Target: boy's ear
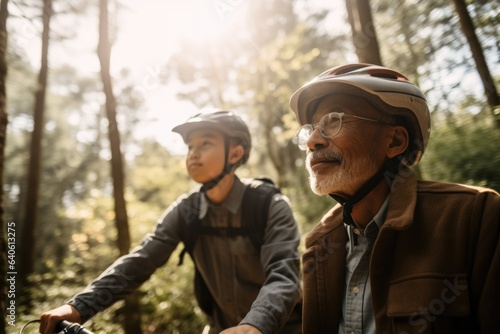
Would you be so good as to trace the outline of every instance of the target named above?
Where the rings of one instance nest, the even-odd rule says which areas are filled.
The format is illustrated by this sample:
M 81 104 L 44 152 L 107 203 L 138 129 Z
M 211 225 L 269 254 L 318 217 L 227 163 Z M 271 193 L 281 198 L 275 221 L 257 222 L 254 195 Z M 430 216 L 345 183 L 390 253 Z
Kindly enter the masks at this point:
M 230 150 L 228 160 L 230 164 L 234 164 L 241 160 L 244 154 L 244 149 L 242 145 L 234 145 Z
M 406 128 L 398 125 L 393 128 L 391 132 L 391 140 L 390 140 L 387 152 L 387 157 L 390 159 L 395 157 L 403 153 L 407 150 L 409 143 L 409 136 L 408 132 Z

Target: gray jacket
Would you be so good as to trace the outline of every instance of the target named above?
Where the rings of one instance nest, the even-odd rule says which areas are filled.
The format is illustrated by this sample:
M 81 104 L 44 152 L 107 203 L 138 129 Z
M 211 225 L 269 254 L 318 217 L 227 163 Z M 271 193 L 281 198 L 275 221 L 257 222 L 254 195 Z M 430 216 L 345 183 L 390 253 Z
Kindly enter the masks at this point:
M 240 324 L 250 324 L 265 333 L 278 333 L 284 326 L 294 307 L 301 300 L 300 275 L 300 257 L 297 249 L 300 238 L 299 231 L 286 197 L 277 193 L 271 202 L 263 243 L 259 254 L 249 237 L 239 236 L 228 238 L 211 235 L 200 235 L 193 253 L 197 267 L 215 300 L 214 312 L 210 317 L 211 327 L 220 330 Z M 132 250 L 131 253 L 118 259 L 83 291 L 69 301 L 80 312 L 83 322 L 137 288 L 151 276 L 157 268 L 165 264 L 180 242 L 181 224 L 185 221 L 180 217 L 183 201 L 187 196 L 183 195 L 168 208 L 156 227 L 155 231 L 145 237 L 141 245 Z M 211 204 L 204 196 L 200 196 L 200 216 L 202 223 L 217 227 L 240 226 L 241 205 L 246 185 L 235 177 L 235 183 L 224 203 L 217 205 Z

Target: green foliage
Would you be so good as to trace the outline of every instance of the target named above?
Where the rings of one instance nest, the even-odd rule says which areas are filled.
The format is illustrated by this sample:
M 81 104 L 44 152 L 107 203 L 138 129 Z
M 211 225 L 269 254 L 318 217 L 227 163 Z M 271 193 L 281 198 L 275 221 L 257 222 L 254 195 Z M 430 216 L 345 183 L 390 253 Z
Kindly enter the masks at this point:
M 71 296 L 78 292 L 85 283 L 85 277 L 75 272 L 70 268 L 56 268 L 52 266 L 50 271 L 44 274 L 35 274 L 30 279 L 33 284 L 31 290 L 34 305 L 32 313 L 26 313 L 26 309 L 22 308 L 17 309 L 19 317 L 16 320 L 16 329 L 11 334 L 18 333 L 19 327 L 31 320 L 38 319 L 41 313 L 45 311 L 61 305 Z M 38 324 L 28 326 L 26 334 L 38 333 Z
M 136 156 L 129 169 L 129 177 L 130 189 L 138 200 L 151 206 L 155 206 L 163 209 L 176 199 L 180 195 L 190 189 L 195 184 L 190 178 L 186 170 L 184 157 L 179 157 L 171 155 L 168 150 L 157 142 L 147 141 L 141 144 L 141 153 Z
M 500 152 L 497 147 L 500 142 L 500 131 L 494 124 L 491 116 L 484 105 L 482 112 L 476 113 L 472 112 L 474 106 L 481 105 L 471 98 L 462 108 L 453 113 L 441 114 L 434 114 L 433 120 L 434 124 L 428 149 L 425 154 L 420 165 L 423 177 L 428 179 L 441 180 L 489 187 L 500 191 Z
M 295 217 L 301 229 L 301 233 L 304 237 L 336 203 L 333 199 L 327 196 L 319 196 L 315 194 L 309 189 L 303 189 L 295 187 L 283 189 L 283 193 L 289 197 L 291 206 Z M 303 177 L 307 179 L 305 171 Z M 301 245 L 303 245 L 302 241 Z
M 142 306 L 144 310 L 143 322 L 148 333 L 200 333 L 207 322 L 204 315 L 197 305 L 194 295 L 193 288 L 193 265 L 192 261 L 188 260 L 181 266 L 177 266 L 178 252 L 175 252 L 167 265 L 160 269 L 143 287 L 141 291 L 146 291 L 142 299 Z

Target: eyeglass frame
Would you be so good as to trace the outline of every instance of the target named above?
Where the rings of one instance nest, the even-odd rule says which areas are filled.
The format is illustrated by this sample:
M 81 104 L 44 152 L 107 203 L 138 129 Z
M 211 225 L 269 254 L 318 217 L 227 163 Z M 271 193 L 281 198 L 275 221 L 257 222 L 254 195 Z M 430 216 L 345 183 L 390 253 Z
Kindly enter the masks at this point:
M 295 135 L 299 149 L 306 151 L 308 147 L 307 142 L 311 137 L 314 131 L 319 127 L 320 133 L 324 138 L 329 139 L 333 138 L 339 133 L 342 128 L 343 117 L 350 117 L 358 119 L 386 125 L 394 126 L 395 124 L 363 117 L 344 113 L 345 112 L 331 112 L 322 116 L 318 123 L 312 124 L 305 124 L 301 126 Z M 328 136 L 323 133 L 323 128 L 320 126 L 324 118 L 332 114 L 336 114 L 340 122 L 336 133 L 332 135 Z M 300 134 L 304 129 L 309 129 L 310 133 L 307 139 L 302 145 L 300 139 Z

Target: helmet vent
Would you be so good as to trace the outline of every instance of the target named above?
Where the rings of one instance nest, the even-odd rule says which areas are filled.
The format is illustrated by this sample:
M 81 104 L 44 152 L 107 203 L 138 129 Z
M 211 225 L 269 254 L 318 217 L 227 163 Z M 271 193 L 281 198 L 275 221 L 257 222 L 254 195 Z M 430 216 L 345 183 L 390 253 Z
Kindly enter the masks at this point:
M 376 77 L 382 78 L 389 79 L 397 80 L 398 78 L 398 77 L 392 74 L 388 73 L 372 73 L 371 76 Z
M 341 70 L 334 72 L 336 71 L 331 71 L 330 75 L 331 74 L 340 75 L 348 73 L 366 67 L 366 65 L 365 64 L 361 64 L 357 66 L 347 66 L 343 69 L 339 69 Z

